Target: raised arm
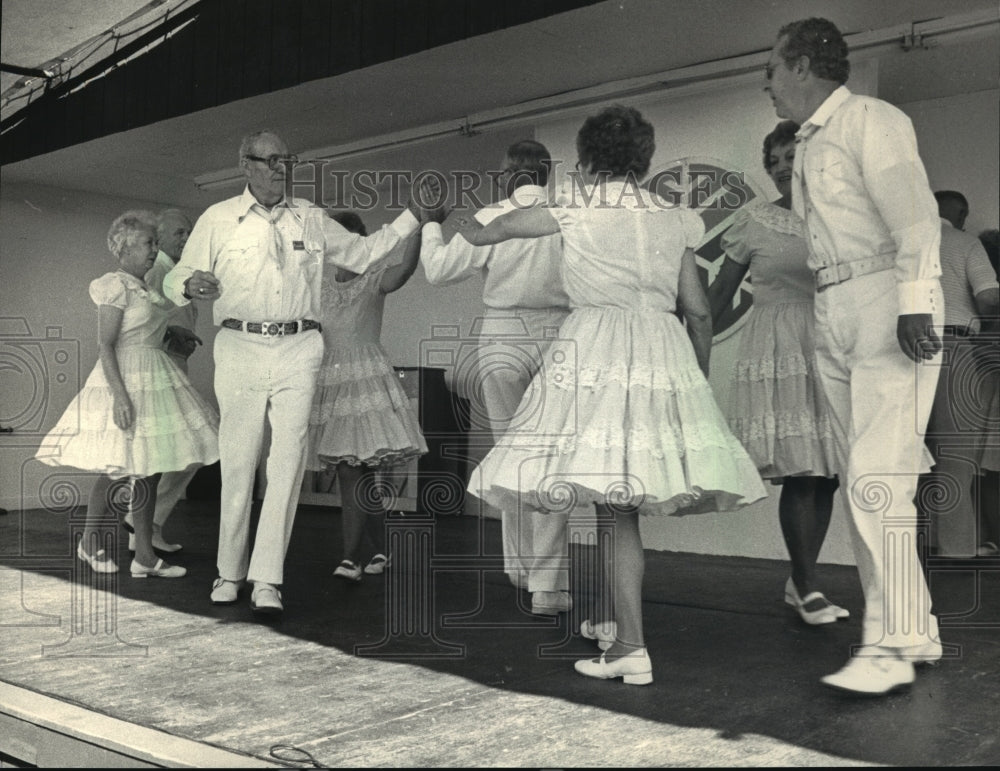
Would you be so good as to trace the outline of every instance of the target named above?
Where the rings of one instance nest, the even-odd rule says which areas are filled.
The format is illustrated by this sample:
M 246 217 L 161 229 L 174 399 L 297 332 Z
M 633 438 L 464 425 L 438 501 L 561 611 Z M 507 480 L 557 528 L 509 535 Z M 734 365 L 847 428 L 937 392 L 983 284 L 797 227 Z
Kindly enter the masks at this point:
M 405 241 L 403 259 L 399 264 L 387 269 L 383 273 L 380 285 L 380 291 L 385 294 L 391 293 L 403 287 L 415 271 L 421 251 L 421 231 L 418 230 Z
M 727 311 L 731 311 L 731 303 L 748 270 L 749 265 L 740 263 L 726 257 L 720 270 L 715 279 L 708 288 L 707 298 L 710 306 L 713 329 L 716 333 L 721 326 L 720 321 Z
M 536 206 L 531 208 L 514 210 L 498 217 L 485 226 L 482 226 L 472 218 L 461 218 L 458 223 L 460 227 L 459 234 L 473 245 L 481 246 L 493 244 L 515 238 L 534 238 L 559 233 L 559 225 L 547 206 Z
M 678 287 L 678 299 L 686 323 L 688 335 L 691 341 L 699 366 L 707 378 L 709 373 L 709 363 L 712 340 L 712 317 L 710 305 L 699 277 L 695 253 L 692 248 L 687 248 L 683 255 Z

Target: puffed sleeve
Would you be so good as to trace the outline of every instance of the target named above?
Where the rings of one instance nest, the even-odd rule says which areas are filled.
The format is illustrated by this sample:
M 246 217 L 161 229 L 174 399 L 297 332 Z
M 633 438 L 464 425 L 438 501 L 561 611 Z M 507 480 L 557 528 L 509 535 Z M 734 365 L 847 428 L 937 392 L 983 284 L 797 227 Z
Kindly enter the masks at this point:
M 127 305 L 127 288 L 121 277 L 114 273 L 108 273 L 91 282 L 89 289 L 90 296 L 96 305 L 109 305 L 124 310 Z
M 751 240 L 748 236 L 748 229 L 751 218 L 747 206 L 744 206 L 736 213 L 730 226 L 723 234 L 720 243 L 722 249 L 726 257 L 741 265 L 749 265 L 752 257 Z
M 693 209 L 679 209 L 685 237 L 685 245 L 693 249 L 700 245 L 700 243 L 705 233 L 705 228 L 704 221 Z

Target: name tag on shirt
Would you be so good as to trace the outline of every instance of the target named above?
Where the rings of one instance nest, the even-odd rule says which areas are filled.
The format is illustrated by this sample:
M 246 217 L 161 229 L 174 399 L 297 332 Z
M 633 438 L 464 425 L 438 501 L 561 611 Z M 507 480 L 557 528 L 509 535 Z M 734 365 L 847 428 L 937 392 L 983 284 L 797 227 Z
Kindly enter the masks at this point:
M 293 240 L 293 250 L 303 250 L 305 249 L 304 245 L 304 241 L 298 240 Z

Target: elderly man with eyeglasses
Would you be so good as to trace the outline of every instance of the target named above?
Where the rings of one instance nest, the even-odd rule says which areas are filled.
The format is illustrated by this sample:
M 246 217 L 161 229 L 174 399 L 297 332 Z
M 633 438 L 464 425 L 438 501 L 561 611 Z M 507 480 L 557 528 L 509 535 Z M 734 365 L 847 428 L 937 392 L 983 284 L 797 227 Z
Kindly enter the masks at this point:
M 348 231 L 307 200 L 286 197 L 286 183 L 296 159 L 276 132 L 265 130 L 246 135 L 240 147 L 239 165 L 248 182 L 242 194 L 209 207 L 195 224 L 178 265 L 164 278 L 164 294 L 179 306 L 195 300 L 214 301 L 213 318 L 220 329 L 214 344 L 215 386 L 221 417 L 219 434 L 222 492 L 217 577 L 210 596 L 214 604 L 234 603 L 244 582 L 252 583 L 251 607 L 258 613 L 275 614 L 283 611 L 280 587 L 303 474 L 309 413 L 324 348 L 319 325 L 322 271 L 325 262 L 360 273 L 415 232 L 429 213 L 411 202 L 392 224 L 365 238 Z M 249 525 L 254 480 L 267 424 L 272 436 L 266 463 L 266 489 L 251 555 Z
M 843 669 L 822 678 L 824 685 L 851 693 L 878 695 L 911 685 L 915 678 L 914 663 L 935 662 L 944 654 L 928 588 L 917 554 L 917 518 L 914 503 L 918 474 L 930 469 L 923 437 L 939 376 L 941 341 L 935 330 L 943 321 L 938 213 L 910 119 L 882 99 L 853 94 L 845 85 L 850 71 L 847 45 L 837 27 L 827 19 L 811 17 L 781 27 L 768 61 L 766 87 L 779 117 L 799 122 L 792 182 L 792 205 L 804 222 L 816 287 L 815 314 L 818 376 L 829 406 L 841 492 L 845 499 L 854 554 L 865 597 L 862 640 Z

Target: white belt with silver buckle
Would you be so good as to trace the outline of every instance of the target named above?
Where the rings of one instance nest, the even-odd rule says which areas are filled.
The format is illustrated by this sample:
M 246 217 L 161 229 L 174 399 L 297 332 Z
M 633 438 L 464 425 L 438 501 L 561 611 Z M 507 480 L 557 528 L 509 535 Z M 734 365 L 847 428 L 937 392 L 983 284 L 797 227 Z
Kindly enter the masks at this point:
M 890 253 L 843 263 L 837 263 L 833 265 L 820 268 L 815 271 L 815 276 L 817 291 L 820 291 L 829 286 L 841 283 L 850 279 L 892 268 L 895 264 L 895 255 Z

